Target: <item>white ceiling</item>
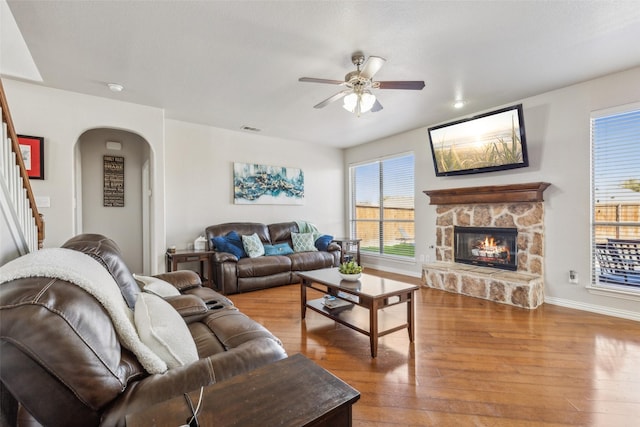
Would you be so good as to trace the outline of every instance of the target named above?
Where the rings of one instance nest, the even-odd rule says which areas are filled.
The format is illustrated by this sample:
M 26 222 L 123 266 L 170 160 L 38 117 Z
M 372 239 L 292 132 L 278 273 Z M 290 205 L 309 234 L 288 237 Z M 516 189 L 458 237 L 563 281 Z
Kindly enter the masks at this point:
M 347 147 L 514 102 L 522 98 L 640 65 L 640 1 L 178 1 L 7 1 L 45 86 L 131 102 L 165 109 L 166 117 L 239 131 L 243 125 L 261 129 L 260 135 L 341 147 Z M 343 110 L 339 101 L 319 110 L 312 107 L 340 90 L 338 86 L 297 82 L 301 76 L 340 80 L 354 68 L 349 57 L 356 50 L 388 59 L 375 80 L 424 80 L 427 86 L 421 91 L 379 90 L 375 93 L 385 109 L 358 117 Z M 111 93 L 105 85 L 112 81 L 126 86 L 122 94 Z M 3 76 L 25 78 L 11 71 L 7 60 L 0 61 Z M 468 102 L 462 110 L 454 110 L 451 104 L 458 96 Z

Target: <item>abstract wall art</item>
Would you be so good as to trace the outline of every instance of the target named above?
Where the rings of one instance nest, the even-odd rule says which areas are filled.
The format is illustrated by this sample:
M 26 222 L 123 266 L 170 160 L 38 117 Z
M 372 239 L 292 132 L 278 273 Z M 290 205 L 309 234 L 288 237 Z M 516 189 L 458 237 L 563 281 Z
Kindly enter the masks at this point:
M 300 205 L 304 204 L 304 174 L 302 170 L 296 168 L 243 163 L 234 163 L 234 204 L 267 204 Z

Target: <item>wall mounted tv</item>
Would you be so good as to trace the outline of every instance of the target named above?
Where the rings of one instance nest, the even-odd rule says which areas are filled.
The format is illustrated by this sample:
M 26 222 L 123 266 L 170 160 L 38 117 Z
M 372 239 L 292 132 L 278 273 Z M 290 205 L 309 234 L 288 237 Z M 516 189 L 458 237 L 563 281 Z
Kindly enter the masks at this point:
M 522 104 L 512 106 L 449 123 L 432 127 L 428 129 L 436 176 L 446 176 L 471 174 L 519 168 L 528 166 L 528 160 Z

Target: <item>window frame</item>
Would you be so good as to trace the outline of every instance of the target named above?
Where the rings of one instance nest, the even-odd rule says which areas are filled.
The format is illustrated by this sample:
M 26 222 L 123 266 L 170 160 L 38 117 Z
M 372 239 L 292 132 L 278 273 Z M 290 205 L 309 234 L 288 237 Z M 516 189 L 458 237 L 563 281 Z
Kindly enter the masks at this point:
M 412 224 L 414 231 L 416 222 L 415 215 L 415 161 L 416 157 L 414 151 L 407 151 L 351 163 L 348 166 L 349 183 L 348 194 L 348 233 L 351 238 L 357 238 L 355 226 L 357 222 L 371 222 L 379 224 L 378 245 L 378 252 L 364 251 L 361 250 L 361 255 L 401 262 L 408 262 L 413 263 L 416 259 L 415 248 L 413 256 L 388 254 L 383 253 L 385 233 L 384 235 L 384 223 L 405 223 Z M 384 161 L 402 158 L 411 156 L 413 161 L 413 209 L 414 215 L 412 220 L 402 219 L 393 219 L 385 220 L 384 211 L 384 177 L 382 174 L 379 182 L 379 217 L 376 219 L 356 219 L 356 212 L 357 206 L 355 198 L 355 170 L 359 167 L 374 164 L 382 165 Z M 415 230 L 414 232 L 414 249 L 415 247 Z
M 601 110 L 591 111 L 589 122 L 590 142 L 590 221 L 589 225 L 590 233 L 590 279 L 589 283 L 586 287 L 591 294 L 611 296 L 629 300 L 640 301 L 640 286 L 604 282 L 598 281 L 597 272 L 596 237 L 596 227 L 601 226 L 609 226 L 640 227 L 640 222 L 600 221 L 596 221 L 595 165 L 595 140 L 594 129 L 596 120 L 612 116 L 640 111 L 640 103 L 631 103 Z

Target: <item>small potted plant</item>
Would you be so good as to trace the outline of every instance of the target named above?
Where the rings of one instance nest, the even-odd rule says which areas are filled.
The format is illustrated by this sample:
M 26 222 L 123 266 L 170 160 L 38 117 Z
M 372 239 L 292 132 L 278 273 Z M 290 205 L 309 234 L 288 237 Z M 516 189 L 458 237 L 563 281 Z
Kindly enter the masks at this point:
M 355 281 L 359 279 L 364 268 L 354 261 L 350 261 L 341 264 L 338 269 L 340 275 L 344 280 Z

